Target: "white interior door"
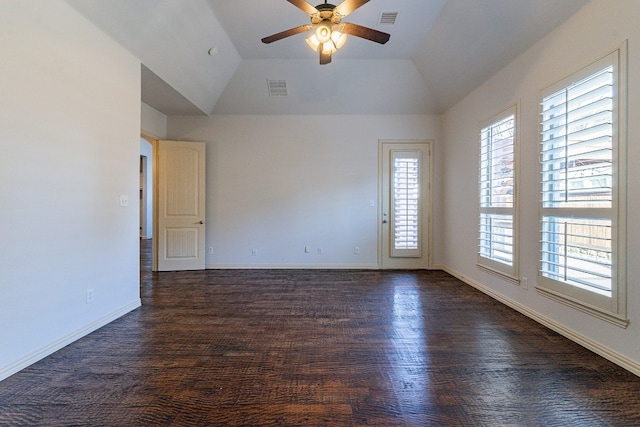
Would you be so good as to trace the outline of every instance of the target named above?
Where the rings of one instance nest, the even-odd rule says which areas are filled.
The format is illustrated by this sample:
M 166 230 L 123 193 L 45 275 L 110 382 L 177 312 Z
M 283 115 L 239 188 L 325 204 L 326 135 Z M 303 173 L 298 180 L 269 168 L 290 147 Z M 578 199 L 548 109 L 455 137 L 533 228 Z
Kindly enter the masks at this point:
M 421 269 L 430 267 L 430 189 L 430 141 L 381 141 L 379 156 L 380 162 L 379 173 L 380 181 L 379 185 L 380 193 L 379 264 L 382 269 Z
M 157 271 L 194 270 L 204 269 L 205 259 L 205 144 L 197 142 L 169 141 L 158 141 L 157 150 L 157 230 L 155 234 L 157 241 Z

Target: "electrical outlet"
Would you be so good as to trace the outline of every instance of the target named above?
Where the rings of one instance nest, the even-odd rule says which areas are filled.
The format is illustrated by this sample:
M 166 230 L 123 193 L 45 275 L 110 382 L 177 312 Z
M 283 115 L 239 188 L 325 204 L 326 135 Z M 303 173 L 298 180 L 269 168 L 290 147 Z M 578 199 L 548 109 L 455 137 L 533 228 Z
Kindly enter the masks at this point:
M 359 247 L 355 247 L 354 249 L 354 253 L 355 255 L 359 255 L 360 253 L 360 249 Z
M 310 253 L 310 246 L 306 245 L 305 244 L 304 251 L 306 253 Z
M 320 247 L 318 247 L 317 250 L 318 255 L 322 255 L 323 253 L 323 249 Z
M 523 276 L 521 279 L 521 281 L 522 289 L 527 290 L 528 288 L 528 278 Z
M 257 249 L 251 249 L 251 255 L 253 256 L 257 256 Z
M 86 303 L 88 304 L 94 302 L 94 289 L 88 289 L 86 293 Z
M 213 254 L 213 247 L 209 247 L 208 249 L 208 253 L 211 254 Z

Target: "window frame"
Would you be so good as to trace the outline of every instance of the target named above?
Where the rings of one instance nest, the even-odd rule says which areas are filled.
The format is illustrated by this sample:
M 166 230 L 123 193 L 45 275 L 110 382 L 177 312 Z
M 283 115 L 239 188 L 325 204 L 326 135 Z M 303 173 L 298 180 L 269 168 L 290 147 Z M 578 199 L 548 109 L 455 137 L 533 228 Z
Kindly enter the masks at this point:
M 519 271 L 519 219 L 518 210 L 519 154 L 519 107 L 517 103 L 512 105 L 480 123 L 478 162 L 478 206 L 479 212 L 478 216 L 477 253 L 477 266 L 516 284 L 520 284 Z M 486 129 L 503 121 L 513 115 L 513 150 L 512 207 L 483 207 L 482 198 L 482 166 L 483 156 L 482 152 L 483 142 L 483 133 Z M 483 255 L 481 250 L 482 238 L 482 223 L 484 214 L 505 215 L 510 215 L 512 220 L 512 256 L 511 265 Z
M 621 327 L 626 327 L 628 323 L 626 308 L 626 186 L 627 167 L 626 162 L 627 137 L 626 133 L 627 121 L 627 95 L 626 42 L 619 48 L 540 91 L 539 98 L 539 125 L 538 141 L 539 145 L 538 180 L 539 227 L 538 232 L 540 238 L 537 289 L 540 294 Z M 596 74 L 609 66 L 613 66 L 613 109 L 611 130 L 612 136 L 611 148 L 612 152 L 611 166 L 612 172 L 612 200 L 610 208 L 573 207 L 569 208 L 544 206 L 543 195 L 545 180 L 543 176 L 543 105 L 545 98 L 564 90 L 569 90 L 572 86 Z M 600 214 L 608 210 L 610 214 L 604 218 L 611 221 L 611 297 L 606 295 L 545 276 L 543 272 L 543 264 L 550 262 L 544 260 L 544 218 L 589 219 L 593 221 L 604 217 Z

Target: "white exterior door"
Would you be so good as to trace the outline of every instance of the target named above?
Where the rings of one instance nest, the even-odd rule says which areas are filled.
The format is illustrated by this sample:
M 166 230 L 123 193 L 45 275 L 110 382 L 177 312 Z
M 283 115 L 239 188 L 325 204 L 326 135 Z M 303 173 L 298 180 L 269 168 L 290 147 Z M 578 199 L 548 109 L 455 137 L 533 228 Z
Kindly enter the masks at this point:
M 379 162 L 380 191 L 379 266 L 384 269 L 421 269 L 430 267 L 429 247 L 430 223 L 430 141 L 380 141 Z
M 205 261 L 205 144 L 198 142 L 168 141 L 158 141 L 157 150 L 157 231 L 154 236 L 157 240 L 157 271 L 192 270 L 204 269 Z

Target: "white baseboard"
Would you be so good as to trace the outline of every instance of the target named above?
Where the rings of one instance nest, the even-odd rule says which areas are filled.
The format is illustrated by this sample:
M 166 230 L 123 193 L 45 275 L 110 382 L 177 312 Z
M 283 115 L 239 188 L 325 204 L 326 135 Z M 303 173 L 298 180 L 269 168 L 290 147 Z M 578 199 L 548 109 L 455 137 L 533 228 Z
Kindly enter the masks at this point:
M 569 339 L 640 377 L 640 363 L 609 348 L 576 331 L 561 324 L 550 318 L 539 313 L 516 301 L 511 299 L 480 283 L 448 267 L 441 266 L 441 269 L 491 297 L 550 329 Z
M 135 309 L 141 306 L 141 300 L 138 299 L 103 317 L 39 349 L 27 355 L 4 367 L 0 367 L 0 382 L 10 376 L 48 356 L 68 345 L 113 321 Z
M 204 267 L 207 269 L 248 269 L 246 270 L 255 269 L 335 269 L 349 269 L 372 270 L 380 269 L 377 264 L 209 264 Z

